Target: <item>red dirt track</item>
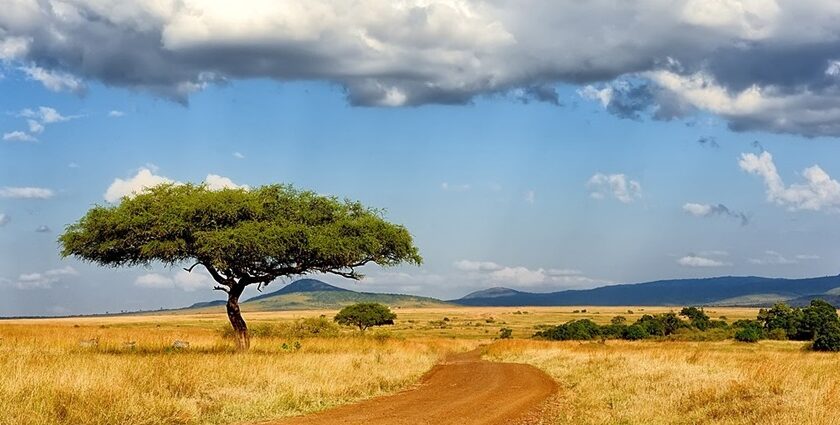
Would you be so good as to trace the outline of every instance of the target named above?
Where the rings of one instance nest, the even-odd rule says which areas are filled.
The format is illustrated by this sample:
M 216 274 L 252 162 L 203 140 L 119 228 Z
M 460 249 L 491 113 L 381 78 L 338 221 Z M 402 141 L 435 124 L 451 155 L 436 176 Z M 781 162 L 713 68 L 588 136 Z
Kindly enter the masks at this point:
M 548 375 L 532 366 L 521 364 L 489 362 L 480 359 L 480 352 L 476 350 L 467 353 L 450 356 L 446 361 L 436 366 L 423 377 L 419 386 L 393 395 L 375 398 L 355 404 L 342 406 L 314 414 L 264 423 L 263 425 L 477 425 L 492 425 L 530 423 L 534 420 L 543 402 L 556 391 L 556 384 Z

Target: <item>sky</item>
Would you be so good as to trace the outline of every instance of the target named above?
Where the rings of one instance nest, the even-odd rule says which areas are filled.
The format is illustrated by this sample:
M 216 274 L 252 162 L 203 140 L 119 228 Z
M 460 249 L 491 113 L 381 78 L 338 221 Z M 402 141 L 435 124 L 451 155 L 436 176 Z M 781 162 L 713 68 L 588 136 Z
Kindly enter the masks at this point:
M 179 307 L 220 297 L 206 274 L 165 267 L 105 268 L 60 256 L 57 235 L 94 205 L 112 205 L 147 186 L 163 182 L 205 182 L 213 188 L 285 183 L 385 209 L 387 220 L 407 226 L 424 258 L 423 266 L 365 267 L 360 283 L 324 275 L 326 281 L 353 290 L 408 293 L 451 299 L 494 285 L 539 292 L 674 278 L 743 275 L 806 277 L 837 274 L 840 255 L 840 67 L 840 6 L 830 1 L 524 1 L 254 1 L 247 6 L 219 1 L 102 2 L 91 0 L 10 0 L 0 18 L 0 283 L 0 316 L 81 314 Z M 294 279 L 273 282 L 268 291 Z

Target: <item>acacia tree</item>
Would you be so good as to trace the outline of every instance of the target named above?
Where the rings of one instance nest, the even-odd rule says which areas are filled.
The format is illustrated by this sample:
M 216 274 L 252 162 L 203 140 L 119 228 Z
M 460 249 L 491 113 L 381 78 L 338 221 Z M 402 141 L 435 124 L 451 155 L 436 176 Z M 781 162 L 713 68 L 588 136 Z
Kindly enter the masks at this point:
M 151 188 L 136 196 L 123 198 L 118 205 L 95 205 L 77 222 L 68 226 L 59 239 L 64 257 L 72 256 L 104 266 L 147 266 L 157 263 L 168 265 L 191 264 L 183 270 L 190 272 L 197 266 L 204 267 L 217 284 L 214 289 L 227 293 L 226 313 L 237 336 L 237 347 L 246 351 L 250 342 L 246 324 L 240 313 L 239 299 L 247 285 L 257 285 L 258 290 L 276 279 L 316 273 L 329 273 L 356 280 L 364 277 L 354 269 L 369 263 L 390 266 L 405 262 L 418 265 L 423 262 L 406 227 L 386 222 L 381 211 L 364 206 L 360 203 L 298 190 L 288 185 L 270 185 L 249 190 L 237 189 L 210 190 L 204 185 L 181 185 L 165 184 Z
M 391 311 L 387 306 L 377 303 L 358 303 L 342 308 L 334 319 L 338 324 L 349 326 L 357 326 L 361 332 L 369 327 L 374 326 L 393 325 L 397 315 Z

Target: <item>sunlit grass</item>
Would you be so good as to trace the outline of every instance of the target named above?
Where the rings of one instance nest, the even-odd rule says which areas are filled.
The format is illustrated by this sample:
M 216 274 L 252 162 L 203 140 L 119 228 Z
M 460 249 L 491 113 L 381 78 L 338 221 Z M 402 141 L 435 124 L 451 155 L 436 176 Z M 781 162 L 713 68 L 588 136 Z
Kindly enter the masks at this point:
M 209 321 L 204 327 L 175 323 L 158 328 L 154 321 L 148 326 L 116 320 L 114 325 L 86 324 L 77 327 L 65 321 L 47 321 L 37 324 L 0 323 L 0 368 L 5 372 L 0 385 L 0 424 L 218 424 L 280 417 L 308 412 L 373 396 L 390 393 L 412 384 L 447 352 L 468 349 L 476 344 L 455 340 L 394 338 L 374 333 L 364 336 L 351 333 L 335 338 L 309 338 L 298 340 L 301 348 L 295 349 L 294 341 L 275 338 L 254 338 L 252 350 L 246 354 L 235 354 L 232 343 L 222 340 L 217 330 L 222 323 Z M 171 343 L 176 340 L 189 341 L 189 349 L 173 349 Z M 98 345 L 89 342 L 98 338 Z
M 840 360 L 837 354 L 817 353 L 803 350 L 804 343 L 769 341 L 753 344 L 738 343 L 733 341 L 715 342 L 653 341 L 631 342 L 626 341 L 584 342 L 502 341 L 489 347 L 487 357 L 494 360 L 529 363 L 549 373 L 560 385 L 561 391 L 544 414 L 546 424 L 693 424 L 705 423 L 728 424 L 821 424 L 836 423 L 840 408 Z
M 216 309 L 199 314 L 151 314 L 127 316 L 0 321 L 0 401 L 0 424 L 227 424 L 261 420 L 306 413 L 408 388 L 449 351 L 462 351 L 490 342 L 487 358 L 535 364 L 557 379 L 562 390 L 554 404 L 545 413 L 548 424 L 741 423 L 825 423 L 840 412 L 840 356 L 803 351 L 802 343 L 766 341 L 752 346 L 731 341 L 715 342 L 660 341 L 591 343 L 524 341 L 540 328 L 586 317 L 602 324 L 619 314 L 633 321 L 642 315 L 680 310 L 660 307 L 531 307 L 453 308 L 396 309 L 396 325 L 361 334 L 346 328 L 333 338 L 254 337 L 249 353 L 235 354 L 232 342 L 223 338 L 220 330 L 228 326 L 224 313 Z M 244 312 L 252 329 L 292 322 L 302 318 L 333 317 L 337 311 Z M 758 309 L 714 308 L 705 310 L 714 319 L 724 316 L 730 321 L 754 317 Z M 513 328 L 514 341 L 492 341 L 502 327 Z M 189 342 L 189 349 L 173 349 L 175 340 Z

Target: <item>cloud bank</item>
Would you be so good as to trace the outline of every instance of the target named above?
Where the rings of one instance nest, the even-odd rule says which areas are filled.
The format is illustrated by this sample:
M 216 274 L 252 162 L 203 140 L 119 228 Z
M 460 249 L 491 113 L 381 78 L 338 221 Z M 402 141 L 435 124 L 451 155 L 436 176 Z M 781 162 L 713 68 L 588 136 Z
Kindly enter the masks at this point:
M 504 1 L 418 0 L 345 2 L 330 0 L 257 1 L 244 5 L 216 0 L 167 0 L 116 4 L 91 0 L 12 0 L 0 18 L 0 61 L 51 90 L 83 94 L 91 81 L 138 90 L 186 103 L 191 93 L 228 80 L 266 78 L 282 81 L 315 80 L 334 82 L 342 86 L 351 105 L 390 106 L 468 103 L 480 95 L 507 93 L 517 100 L 559 103 L 556 83 L 582 85 L 581 94 L 597 101 L 609 112 L 624 118 L 671 119 L 702 111 L 719 115 L 737 131 L 756 130 L 801 134 L 807 136 L 840 135 L 840 44 L 836 25 L 840 12 L 834 1 L 667 0 L 559 2 L 544 0 Z

